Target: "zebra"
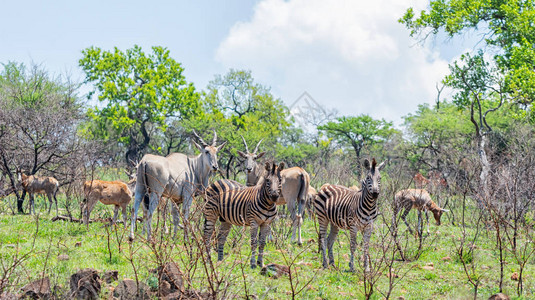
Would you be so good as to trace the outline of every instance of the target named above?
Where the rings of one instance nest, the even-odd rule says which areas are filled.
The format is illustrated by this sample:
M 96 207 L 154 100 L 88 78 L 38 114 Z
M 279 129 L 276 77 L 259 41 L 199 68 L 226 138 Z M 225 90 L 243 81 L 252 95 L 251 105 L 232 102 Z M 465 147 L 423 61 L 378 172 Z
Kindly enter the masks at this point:
M 221 224 L 217 240 L 218 261 L 222 261 L 225 241 L 232 225 L 243 226 L 250 226 L 252 255 L 251 256 L 251 268 L 255 268 L 257 264 L 261 267 L 263 266 L 263 252 L 265 245 L 266 238 L 270 231 L 270 224 L 275 219 L 277 212 L 276 202 L 281 194 L 281 172 L 284 168 L 284 163 L 270 165 L 267 161 L 265 167 L 266 171 L 263 176 L 263 183 L 255 186 L 247 187 L 233 180 L 220 180 L 207 187 L 206 194 L 207 199 L 204 210 L 205 221 L 204 226 L 204 240 L 209 256 L 210 250 L 210 242 L 217 219 L 221 220 Z M 258 260 L 255 262 L 257 243 L 259 251 Z M 259 243 L 258 240 L 258 231 L 260 231 L 259 236 Z
M 441 216 L 443 212 L 447 212 L 448 210 L 439 207 L 431 198 L 430 194 L 424 189 L 407 189 L 396 192 L 394 199 L 394 205 L 393 224 L 395 227 L 395 219 L 400 210 L 405 209 L 401 216 L 404 222 L 407 226 L 410 234 L 414 234 L 409 224 L 406 219 L 406 217 L 413 208 L 418 210 L 418 234 L 421 234 L 422 217 L 421 213 L 424 211 L 427 222 L 427 232 L 429 235 L 429 223 L 428 210 L 433 213 L 437 226 L 441 225 Z
M 385 161 L 378 165 L 374 157 L 371 164 L 367 159 L 364 162 L 364 166 L 367 171 L 367 175 L 361 184 L 362 188 L 358 191 L 342 186 L 328 184 L 321 187 L 319 192 L 315 199 L 314 206 L 319 226 L 319 235 L 318 239 L 321 250 L 324 268 L 328 267 L 326 256 L 326 248 L 328 248 L 329 254 L 329 264 L 334 266 L 334 258 L 332 248 L 340 229 L 350 230 L 350 257 L 349 268 L 352 273 L 354 270 L 354 255 L 357 245 L 356 239 L 357 231 L 363 232 L 363 255 L 365 272 L 369 272 L 369 267 L 368 263 L 369 257 L 369 242 L 373 229 L 373 223 L 378 214 L 376 202 L 380 191 L 380 172 L 385 165 Z M 325 239 L 329 223 L 331 228 L 327 241 Z

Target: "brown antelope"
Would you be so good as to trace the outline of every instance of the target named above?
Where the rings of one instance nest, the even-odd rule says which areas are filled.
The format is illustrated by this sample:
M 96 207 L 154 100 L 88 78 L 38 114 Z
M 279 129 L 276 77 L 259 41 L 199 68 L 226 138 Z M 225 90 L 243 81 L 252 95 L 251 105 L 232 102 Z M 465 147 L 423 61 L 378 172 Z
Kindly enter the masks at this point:
M 53 177 L 38 177 L 33 175 L 27 176 L 23 172 L 19 172 L 19 180 L 24 190 L 28 193 L 30 201 L 30 215 L 33 212 L 35 215 L 34 194 L 46 194 L 49 201 L 50 205 L 48 209 L 48 213 L 50 213 L 54 200 L 56 207 L 56 214 L 58 214 L 58 205 L 56 195 L 59 188 L 59 184 L 57 180 Z
M 127 183 L 120 181 L 109 181 L 93 180 L 84 182 L 84 193 L 83 208 L 82 206 L 84 224 L 88 225 L 90 214 L 97 202 L 99 201 L 105 205 L 115 205 L 114 215 L 112 219 L 112 225 L 116 222 L 118 215 L 119 208 L 122 208 L 122 211 L 125 228 L 127 225 L 127 207 L 132 198 L 132 193 Z
M 421 212 L 424 211 L 427 222 L 427 232 L 429 235 L 429 220 L 427 212 L 430 211 L 433 213 L 437 227 L 442 223 L 440 221 L 442 213 L 449 211 L 439 207 L 431 198 L 430 194 L 424 189 L 407 189 L 396 192 L 394 200 L 394 208 L 393 223 L 397 215 L 401 209 L 405 209 L 401 216 L 401 217 L 408 228 L 410 233 L 414 234 L 406 218 L 411 209 L 418 209 L 418 234 L 421 234 L 422 220 Z
M 135 194 L 134 211 L 132 217 L 130 239 L 134 238 L 135 223 L 137 218 L 139 207 L 143 201 L 148 214 L 145 223 L 147 231 L 147 239 L 151 239 L 151 225 L 152 215 L 163 197 L 169 198 L 176 204 L 183 204 L 182 208 L 184 221 L 188 221 L 189 211 L 194 196 L 203 193 L 208 185 L 210 175 L 218 170 L 217 153 L 225 146 L 226 142 L 216 147 L 217 135 L 215 131 L 211 145 L 206 143 L 194 130 L 193 135 L 200 141 L 201 145 L 192 141 L 201 153 L 193 158 L 181 153 L 173 153 L 165 157 L 149 154 L 144 155 L 137 169 L 137 176 Z M 171 205 L 172 211 L 175 237 L 178 231 L 179 215 L 177 205 Z
M 303 222 L 302 216 L 306 204 L 307 196 L 310 184 L 310 176 L 305 170 L 299 167 L 288 168 L 281 171 L 282 181 L 282 194 L 276 204 L 281 205 L 287 204 L 288 209 L 292 220 L 292 242 L 295 240 L 297 231 L 298 239 L 298 244 L 302 245 L 301 226 Z M 246 142 L 242 135 L 242 137 L 247 153 L 238 151 L 238 154 L 245 159 L 245 169 L 247 173 L 247 186 L 253 186 L 261 184 L 261 180 L 263 172 L 257 163 L 257 159 L 263 156 L 264 152 L 257 155 L 258 147 L 261 141 L 257 145 L 252 153 L 249 150 Z

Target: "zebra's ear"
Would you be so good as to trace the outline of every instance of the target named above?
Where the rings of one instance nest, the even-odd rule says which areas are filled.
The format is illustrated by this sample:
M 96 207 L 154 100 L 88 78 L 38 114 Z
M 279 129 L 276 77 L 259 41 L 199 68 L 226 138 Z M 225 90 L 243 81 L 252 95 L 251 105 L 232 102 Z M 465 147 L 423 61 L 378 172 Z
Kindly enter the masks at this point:
M 284 161 L 283 163 L 282 161 L 279 165 L 279 171 L 282 171 L 284 169 L 285 165 Z
M 364 161 L 364 165 L 365 169 L 370 170 L 370 163 L 368 159 L 365 159 Z
M 266 162 L 265 164 L 265 168 L 268 173 L 271 171 L 271 166 L 270 162 Z

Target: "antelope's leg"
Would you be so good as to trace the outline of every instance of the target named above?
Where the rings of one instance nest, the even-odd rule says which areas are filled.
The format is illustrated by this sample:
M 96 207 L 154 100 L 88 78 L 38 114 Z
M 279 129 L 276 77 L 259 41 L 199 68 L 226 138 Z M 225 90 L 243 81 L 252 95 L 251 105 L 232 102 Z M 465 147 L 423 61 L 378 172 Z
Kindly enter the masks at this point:
M 115 205 L 114 210 L 114 214 L 112 219 L 111 224 L 115 224 L 118 216 L 119 210 L 119 206 L 117 205 Z

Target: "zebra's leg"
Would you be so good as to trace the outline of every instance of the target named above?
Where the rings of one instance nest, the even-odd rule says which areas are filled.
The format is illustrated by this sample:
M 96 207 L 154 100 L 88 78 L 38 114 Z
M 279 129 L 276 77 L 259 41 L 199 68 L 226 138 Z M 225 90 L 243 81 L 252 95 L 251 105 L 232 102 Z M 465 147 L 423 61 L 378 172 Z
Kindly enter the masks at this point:
M 357 241 L 356 239 L 358 230 L 356 226 L 352 226 L 350 229 L 350 253 L 349 270 L 350 272 L 354 272 L 354 252 L 356 251 L 357 245 Z
M 257 265 L 262 268 L 263 266 L 263 257 L 264 249 L 266 242 L 266 238 L 270 231 L 270 227 L 269 225 L 264 223 L 264 224 L 260 226 L 259 241 L 259 252 L 258 256 Z
M 327 244 L 329 260 L 329 265 L 334 265 L 334 259 L 333 250 L 332 248 L 335 241 L 337 237 L 339 230 L 339 228 L 335 225 L 331 223 L 329 236 L 328 237 Z
M 119 206 L 115 206 L 114 209 L 114 213 L 111 223 L 112 225 L 115 224 L 117 219 L 119 210 Z
M 217 220 L 217 216 L 211 210 L 209 211 L 205 211 L 204 233 L 203 239 L 205 244 L 208 257 L 210 257 L 210 245 L 211 239 L 215 226 Z
M 251 268 L 256 268 L 256 253 L 258 234 L 258 230 L 259 226 L 256 222 L 252 222 L 250 231 L 251 237 L 251 258 L 250 260 Z
M 222 222 L 219 231 L 217 239 L 218 241 L 218 250 L 217 248 L 218 254 L 218 261 L 219 261 L 223 260 L 224 254 L 224 245 L 231 228 L 231 223 L 226 222 Z
M 328 223 L 324 222 L 322 222 L 322 220 L 318 218 L 319 231 L 318 232 L 318 240 L 322 257 L 322 264 L 323 268 L 327 268 L 328 266 L 326 256 L 326 251 L 327 245 L 325 240 L 326 232 L 327 234 Z
M 363 262 L 365 273 L 366 273 L 370 272 L 370 268 L 369 247 L 369 243 L 371 236 L 373 232 L 373 223 L 372 223 L 365 228 L 363 234 Z M 356 241 L 355 244 L 356 246 Z

